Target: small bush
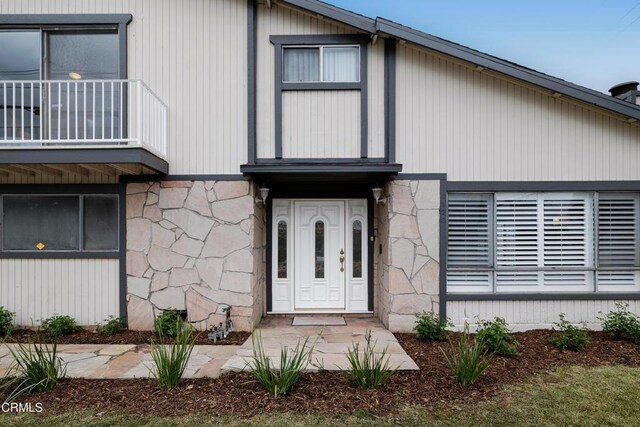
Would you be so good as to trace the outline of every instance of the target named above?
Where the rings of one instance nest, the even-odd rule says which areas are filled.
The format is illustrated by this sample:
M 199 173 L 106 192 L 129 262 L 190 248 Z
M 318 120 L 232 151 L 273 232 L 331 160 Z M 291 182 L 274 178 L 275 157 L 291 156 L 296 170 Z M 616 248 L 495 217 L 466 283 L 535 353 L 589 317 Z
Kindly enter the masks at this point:
M 1 306 L 0 307 L 0 338 L 3 338 L 12 334 L 14 329 L 13 321 L 15 316 L 15 313 L 8 310 Z
M 157 335 L 163 337 L 176 337 L 178 333 L 180 326 L 182 323 L 182 319 L 179 311 L 171 309 L 163 311 L 159 316 L 157 316 L 154 322 L 154 328 Z
M 152 341 L 152 349 L 151 354 L 155 365 L 149 370 L 157 379 L 159 387 L 166 388 L 171 388 L 176 387 L 181 380 L 194 347 L 195 343 L 191 326 L 183 323 L 181 319 L 177 322 L 176 342 L 172 345 L 165 345 L 162 334 L 158 343 Z
M 482 320 L 478 322 L 478 328 L 476 338 L 484 347 L 489 352 L 502 356 L 519 356 L 518 348 L 520 344 L 510 333 L 508 326 L 504 318 L 497 317 L 492 321 Z
M 603 330 L 607 332 L 613 337 L 617 339 L 623 338 L 627 336 L 635 342 L 640 342 L 640 317 L 632 313 L 628 309 L 629 305 L 626 303 L 617 302 L 615 311 L 611 311 L 605 315 L 601 311 L 600 313 L 604 315 L 598 319 L 603 322 L 602 325 Z
M 447 332 L 446 328 L 449 326 L 453 326 L 448 319 L 440 319 L 438 315 L 433 312 L 424 312 L 421 314 L 416 315 L 416 325 L 414 329 L 416 332 L 416 337 L 418 341 L 444 341 L 447 337 Z
M 563 350 L 580 351 L 584 350 L 588 344 L 589 340 L 588 331 L 583 321 L 583 326 L 579 328 L 573 325 L 565 318 L 565 314 L 561 313 L 559 317 L 560 318 L 559 322 L 554 323 L 558 328 L 558 332 L 551 336 L 551 342 L 557 347 Z
M 126 328 L 126 323 L 125 325 L 124 319 L 117 317 L 117 318 L 113 316 L 109 316 L 109 318 L 105 319 L 105 325 L 99 324 L 96 331 L 103 336 L 111 336 L 117 333 L 123 332 Z
M 366 344 L 361 354 L 358 343 L 353 343 L 352 348 L 348 349 L 347 357 L 350 364 L 350 375 L 352 384 L 365 388 L 375 388 L 382 385 L 388 381 L 393 374 L 397 371 L 399 367 L 391 367 L 387 353 L 388 345 L 380 352 L 376 353 L 375 348 L 377 342 L 371 343 L 371 331 L 367 329 L 366 338 Z
M 80 330 L 80 328 L 72 317 L 65 315 L 54 315 L 45 319 L 41 319 L 41 325 L 43 329 L 50 337 L 55 338 L 71 334 Z
M 66 375 L 66 366 L 57 353 L 57 344 L 54 343 L 50 348 L 48 344 L 34 344 L 32 348 L 30 344 L 18 344 L 14 349 L 10 349 L 16 364 L 10 368 L 2 382 L 2 388 L 8 391 L 5 402 L 10 402 L 14 400 L 24 393 L 40 392 L 55 388 L 58 384 Z
M 294 349 L 290 351 L 285 345 L 281 349 L 279 370 L 272 366 L 271 358 L 265 354 L 263 346 L 260 331 L 252 333 L 253 355 L 247 365 L 258 381 L 262 384 L 265 389 L 274 394 L 274 396 L 287 395 L 299 380 L 302 372 L 310 362 L 313 347 L 307 349 L 308 336 L 302 344 L 299 340 Z
M 469 325 L 465 321 L 464 330 L 459 336 L 456 343 L 450 340 L 449 343 L 450 348 L 448 355 L 442 348 L 441 350 L 454 376 L 460 384 L 466 387 L 476 382 L 491 364 L 491 359 L 486 356 L 484 347 L 479 340 L 473 338 L 469 332 Z

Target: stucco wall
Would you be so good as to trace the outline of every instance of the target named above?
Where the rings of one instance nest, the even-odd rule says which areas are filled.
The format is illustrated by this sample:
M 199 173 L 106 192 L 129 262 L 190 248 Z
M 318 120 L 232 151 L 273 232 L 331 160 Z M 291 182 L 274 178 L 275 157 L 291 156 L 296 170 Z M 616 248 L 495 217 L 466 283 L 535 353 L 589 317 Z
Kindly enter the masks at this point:
M 247 181 L 167 181 L 129 184 L 127 188 L 127 307 L 129 328 L 136 330 L 152 329 L 154 316 L 169 308 L 187 311 L 187 318 L 197 329 L 205 329 L 223 320 L 222 303 L 231 305 L 234 324 L 237 330 L 248 330 L 259 321 L 263 312 L 264 264 L 264 208 L 254 202 L 255 186 Z
M 394 180 L 385 185 L 384 193 L 387 199 L 386 204 L 377 206 L 377 244 L 382 245 L 382 252 L 378 248 L 376 276 L 376 314 L 391 331 L 402 332 L 411 332 L 415 322 L 415 314 L 425 310 L 439 312 L 439 273 L 440 181 Z

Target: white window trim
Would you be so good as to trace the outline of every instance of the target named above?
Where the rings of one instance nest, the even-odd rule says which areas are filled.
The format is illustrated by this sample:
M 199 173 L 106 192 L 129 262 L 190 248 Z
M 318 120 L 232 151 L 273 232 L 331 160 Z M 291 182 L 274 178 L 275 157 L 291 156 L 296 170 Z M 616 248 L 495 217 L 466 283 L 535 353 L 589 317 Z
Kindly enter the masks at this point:
M 455 192 L 450 194 L 491 194 L 493 199 L 492 208 L 489 213 L 490 229 L 492 234 L 489 245 L 490 257 L 490 266 L 484 267 L 451 267 L 447 264 L 446 284 L 447 294 L 492 294 L 497 295 L 520 294 L 547 294 L 551 295 L 555 293 L 588 294 L 609 294 L 618 292 L 631 293 L 640 293 L 640 266 L 600 266 L 598 258 L 599 250 L 598 242 L 599 230 L 599 197 L 604 194 L 619 195 L 627 193 L 640 197 L 640 193 L 631 191 L 565 191 L 543 192 L 528 192 L 516 193 L 523 195 L 533 193 L 551 195 L 555 193 L 559 196 L 575 194 L 590 194 L 588 201 L 590 205 L 587 209 L 587 213 L 592 219 L 591 223 L 586 227 L 588 250 L 588 265 L 584 267 L 546 267 L 542 266 L 543 259 L 539 259 L 537 267 L 525 267 L 501 268 L 497 266 L 497 221 L 496 208 L 497 194 L 517 194 L 513 192 L 488 192 L 484 191 L 480 193 L 468 192 Z M 499 291 L 495 274 L 501 272 L 531 272 L 540 275 L 546 272 L 568 273 L 575 272 L 584 272 L 588 275 L 587 284 L 583 289 L 551 289 L 539 279 L 535 289 Z M 478 277 L 487 273 L 489 275 L 485 283 L 480 287 L 477 283 L 460 281 L 452 287 L 451 282 L 466 277 Z M 615 277 L 620 277 L 625 275 L 635 277 L 633 285 L 619 283 L 615 281 Z M 600 275 L 613 277 L 613 283 L 604 285 L 600 283 Z M 640 223 L 640 210 L 635 219 Z M 447 216 L 447 236 L 449 232 L 449 220 Z M 544 229 L 538 224 L 539 232 L 544 233 Z M 544 239 L 544 234 L 538 235 L 538 239 Z M 640 224 L 636 233 L 640 235 Z M 539 204 L 538 210 L 542 209 Z
M 302 49 L 312 49 L 316 48 L 319 49 L 319 80 L 311 81 L 289 81 L 284 79 L 284 71 L 282 74 L 282 83 L 325 83 L 329 84 L 338 83 L 361 83 L 361 74 L 362 70 L 360 69 L 361 57 L 361 46 L 356 44 L 327 44 L 325 45 L 288 45 L 282 46 L 282 70 L 285 69 L 285 59 L 284 50 L 297 48 Z M 336 47 L 345 48 L 358 48 L 357 69 L 358 80 L 348 80 L 338 80 L 324 81 L 324 48 L 328 48 Z

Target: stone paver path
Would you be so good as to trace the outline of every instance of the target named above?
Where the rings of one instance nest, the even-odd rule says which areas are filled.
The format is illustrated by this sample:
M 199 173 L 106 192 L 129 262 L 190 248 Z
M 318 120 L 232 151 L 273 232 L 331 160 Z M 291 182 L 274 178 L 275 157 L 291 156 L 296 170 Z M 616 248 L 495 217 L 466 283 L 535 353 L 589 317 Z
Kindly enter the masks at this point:
M 153 365 L 150 345 L 111 345 L 81 344 L 58 345 L 58 354 L 67 364 L 67 376 L 77 378 L 108 378 L 113 379 L 142 378 L 151 377 L 149 367 Z M 211 377 L 218 377 L 225 362 L 234 355 L 240 346 L 234 345 L 219 345 L 215 346 L 199 345 L 194 347 L 184 375 L 185 378 Z M 16 344 L 1 344 L 0 349 L 0 375 L 2 375 L 10 368 L 14 361 L 9 348 Z
M 385 328 L 379 320 L 372 317 L 358 318 L 346 317 L 346 326 L 291 326 L 292 318 L 268 318 L 263 320 L 256 332 L 262 336 L 263 347 L 266 355 L 271 357 L 275 366 L 279 366 L 281 346 L 292 348 L 309 337 L 308 346 L 313 346 L 312 361 L 314 366 L 309 366 L 308 371 L 314 371 L 321 367 L 326 370 L 340 370 L 348 368 L 347 352 L 354 342 L 360 343 L 360 348 L 364 347 L 366 331 L 370 330 L 372 334 L 372 341 L 377 341 L 376 349 L 381 352 L 386 346 L 392 367 L 398 366 L 402 370 L 415 370 L 420 369 L 400 345 L 393 334 Z M 253 346 L 250 338 L 237 350 L 236 355 L 228 360 L 222 367 L 222 371 L 239 371 L 244 369 L 253 353 Z

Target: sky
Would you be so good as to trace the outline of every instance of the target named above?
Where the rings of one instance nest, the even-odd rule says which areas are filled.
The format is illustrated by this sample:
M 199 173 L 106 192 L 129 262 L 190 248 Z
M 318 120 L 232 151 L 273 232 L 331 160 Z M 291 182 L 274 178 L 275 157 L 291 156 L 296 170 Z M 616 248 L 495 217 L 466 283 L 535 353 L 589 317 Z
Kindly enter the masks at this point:
M 428 33 L 469 47 L 605 93 L 616 84 L 633 80 L 640 81 L 640 0 L 387 0 L 324 0 L 332 4 L 374 18 L 379 16 Z

